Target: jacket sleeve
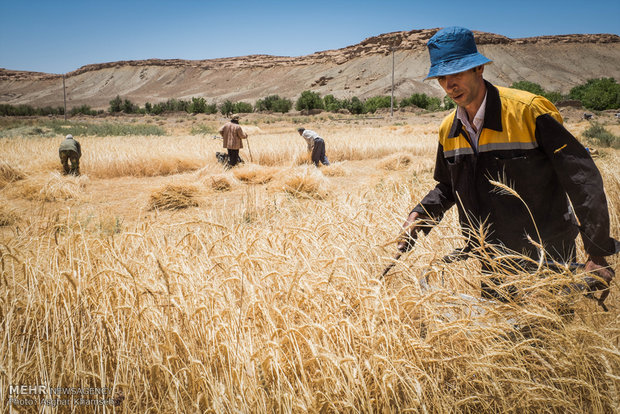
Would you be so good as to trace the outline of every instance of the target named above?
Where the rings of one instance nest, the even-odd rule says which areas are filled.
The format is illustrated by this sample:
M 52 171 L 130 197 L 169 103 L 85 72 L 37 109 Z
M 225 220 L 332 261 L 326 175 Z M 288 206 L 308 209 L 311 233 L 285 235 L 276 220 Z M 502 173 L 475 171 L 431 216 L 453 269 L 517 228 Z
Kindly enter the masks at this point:
M 312 139 L 311 138 L 307 132 L 308 131 L 304 131 L 302 134 L 302 136 L 306 142 L 308 152 L 311 152 L 313 148 L 313 146 L 314 140 Z
M 81 152 L 81 147 L 80 143 L 76 141 L 76 142 L 78 157 L 81 157 L 82 153 Z
M 569 197 L 580 226 L 580 231 L 586 252 L 593 256 L 607 256 L 617 253 L 620 247 L 620 243 L 610 237 L 610 222 L 607 202 L 604 190 L 602 177 L 597 167 L 588 152 L 573 135 L 568 132 L 552 115 L 547 113 L 536 117 L 536 140 L 551 161 L 554 169 L 564 190 Z
M 443 146 L 439 144 L 437 152 L 434 179 L 438 182 L 433 190 L 432 189 L 412 211 L 430 217 L 433 221 L 438 222 L 442 219 L 445 212 L 455 204 L 449 170 L 443 152 Z

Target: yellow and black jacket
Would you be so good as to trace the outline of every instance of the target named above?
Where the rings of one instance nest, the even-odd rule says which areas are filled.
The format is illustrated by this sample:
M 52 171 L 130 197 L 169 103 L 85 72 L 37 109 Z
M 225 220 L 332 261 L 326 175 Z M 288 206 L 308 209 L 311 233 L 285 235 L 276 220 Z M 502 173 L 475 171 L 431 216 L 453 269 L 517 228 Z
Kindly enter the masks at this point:
M 537 249 L 527 238 L 562 252 L 574 248 L 574 239 L 581 232 L 586 252 L 594 256 L 604 256 L 616 253 L 620 244 L 609 236 L 609 214 L 601 176 L 588 151 L 563 127 L 561 116 L 553 104 L 546 99 L 523 91 L 493 86 L 487 82 L 487 101 L 483 128 L 480 134 L 477 149 L 473 149 L 465 129 L 456 117 L 456 110 L 441 123 L 434 179 L 439 182 L 413 210 L 439 221 L 450 207 L 457 205 L 460 223 L 470 244 L 475 243 L 469 230 L 476 230 L 482 222 L 487 226 L 485 243 L 503 246 L 534 258 L 538 257 Z M 516 192 L 518 197 L 490 181 L 503 183 Z M 567 195 L 571 201 L 578 221 L 571 210 Z M 563 254 L 556 258 L 567 259 Z

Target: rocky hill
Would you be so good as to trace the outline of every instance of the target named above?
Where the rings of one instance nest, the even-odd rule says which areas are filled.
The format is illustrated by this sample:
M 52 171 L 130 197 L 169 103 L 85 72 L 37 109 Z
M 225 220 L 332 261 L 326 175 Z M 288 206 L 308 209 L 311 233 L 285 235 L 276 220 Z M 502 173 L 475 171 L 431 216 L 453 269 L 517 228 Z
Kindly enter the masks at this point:
M 438 96 L 444 95 L 435 81 L 423 81 L 429 66 L 425 43 L 438 29 L 425 29 L 388 33 L 366 39 L 358 44 L 340 49 L 317 52 L 308 56 L 292 57 L 260 55 L 204 60 L 154 59 L 134 61 L 122 61 L 87 65 L 65 75 L 68 108 L 85 104 L 98 109 L 106 109 L 111 99 L 118 95 L 141 105 L 147 102 L 156 103 L 170 98 L 185 99 L 201 96 L 209 102 L 221 103 L 225 100 L 253 102 L 260 98 L 274 94 L 294 99 L 304 90 L 311 89 L 323 95 L 332 94 L 339 98 L 357 96 L 361 98 L 391 93 L 392 51 L 394 49 L 395 77 L 395 96 L 401 98 L 417 92 Z M 491 33 L 475 32 L 479 50 L 495 62 L 485 69 L 486 78 L 499 85 L 509 85 L 516 81 L 527 80 L 538 83 L 548 90 L 567 92 L 570 88 L 591 78 L 613 77 L 620 81 L 620 36 L 609 34 L 579 34 L 514 39 Z M 63 102 L 62 75 L 0 69 L 0 103 L 40 106 L 61 106 Z

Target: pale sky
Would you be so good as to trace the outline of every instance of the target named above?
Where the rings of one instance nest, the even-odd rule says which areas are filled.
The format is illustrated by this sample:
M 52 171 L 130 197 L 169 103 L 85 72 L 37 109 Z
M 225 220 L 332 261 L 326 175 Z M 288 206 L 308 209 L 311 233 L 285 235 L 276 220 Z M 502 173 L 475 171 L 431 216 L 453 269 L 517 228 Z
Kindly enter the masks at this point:
M 194 60 L 260 54 L 287 56 L 299 56 L 325 50 L 341 48 L 361 42 L 365 38 L 395 31 L 404 31 L 459 25 L 472 29 L 500 34 L 513 38 L 572 33 L 605 33 L 620 34 L 620 1 L 539 1 L 523 0 L 515 2 L 462 1 L 370 0 L 261 1 L 159 0 L 98 0 L 28 1 L 0 0 L 0 68 L 55 73 L 66 73 L 88 64 L 153 58 Z

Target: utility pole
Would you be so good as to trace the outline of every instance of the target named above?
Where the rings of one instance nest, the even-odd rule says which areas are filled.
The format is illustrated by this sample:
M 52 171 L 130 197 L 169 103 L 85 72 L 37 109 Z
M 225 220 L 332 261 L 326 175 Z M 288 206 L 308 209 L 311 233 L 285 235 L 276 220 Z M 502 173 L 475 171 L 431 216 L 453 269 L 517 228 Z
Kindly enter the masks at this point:
M 393 117 L 394 91 L 394 53 L 395 49 L 396 48 L 392 47 L 392 68 L 391 97 L 390 112 L 390 116 Z
M 67 118 L 67 113 L 66 100 L 66 96 L 65 79 L 65 74 L 63 74 L 63 87 L 64 105 L 64 119 L 66 122 Z

